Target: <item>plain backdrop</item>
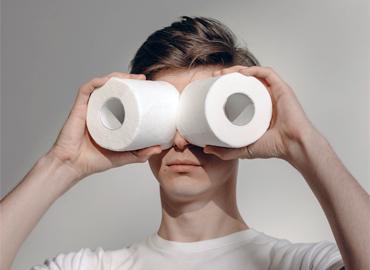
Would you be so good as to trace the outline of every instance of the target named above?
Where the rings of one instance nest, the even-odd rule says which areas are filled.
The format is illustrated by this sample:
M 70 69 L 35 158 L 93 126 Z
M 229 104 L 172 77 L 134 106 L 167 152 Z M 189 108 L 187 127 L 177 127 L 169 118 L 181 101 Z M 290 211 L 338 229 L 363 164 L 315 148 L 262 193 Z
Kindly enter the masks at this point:
M 94 77 L 117 71 L 127 72 L 130 59 L 150 33 L 169 24 L 182 15 L 209 16 L 220 20 L 232 29 L 239 38 L 240 44 L 246 44 L 264 66 L 271 66 L 291 85 L 311 121 L 329 141 L 342 161 L 364 188 L 369 192 L 369 125 L 369 60 L 369 1 L 356 0 L 298 1 L 294 0 L 272 1 L 152 1 L 24 0 L 6 0 L 1 2 L 1 73 L 2 77 L 1 110 L 1 195 L 8 193 L 24 176 L 33 165 L 52 145 L 69 112 L 79 86 Z M 154 232 L 159 226 L 161 212 L 158 185 L 147 163 L 125 166 L 88 177 L 56 201 L 24 243 L 13 265 L 13 269 L 27 269 L 59 253 L 75 251 L 83 247 L 111 249 L 121 248 Z M 268 234 L 298 242 L 334 240 L 330 227 L 318 202 L 299 172 L 283 160 L 270 159 L 266 160 L 241 160 L 237 190 L 239 208 L 247 224 Z

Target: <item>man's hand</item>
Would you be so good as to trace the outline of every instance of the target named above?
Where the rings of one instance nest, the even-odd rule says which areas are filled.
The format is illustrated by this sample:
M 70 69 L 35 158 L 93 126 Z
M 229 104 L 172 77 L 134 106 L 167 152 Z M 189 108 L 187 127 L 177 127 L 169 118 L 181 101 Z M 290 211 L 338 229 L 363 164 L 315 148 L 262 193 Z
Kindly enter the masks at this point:
M 314 128 L 306 116 L 293 91 L 289 85 L 280 78 L 273 69 L 266 67 L 261 67 L 255 66 L 251 67 L 239 66 L 232 66 L 234 67 L 225 68 L 214 72 L 213 76 L 219 76 L 234 72 L 238 72 L 244 75 L 253 76 L 260 80 L 265 85 L 269 92 L 272 99 L 272 117 L 269 128 L 264 135 L 255 142 L 246 147 L 238 148 L 234 149 L 230 148 L 213 146 L 205 146 L 204 152 L 216 155 L 220 158 L 225 160 L 241 158 L 241 159 L 266 158 L 276 157 L 277 158 L 288 159 L 291 151 L 290 146 L 298 140 L 302 133 Z
M 126 164 L 144 162 L 152 155 L 161 152 L 160 146 L 154 146 L 134 151 L 118 152 L 109 151 L 98 146 L 89 135 L 86 125 L 86 117 L 88 101 L 91 93 L 97 88 L 103 85 L 112 77 L 116 77 L 145 80 L 146 76 L 114 72 L 105 77 L 96 78 L 85 84 L 80 88 L 72 109 L 56 141 L 50 151 L 45 156 L 41 157 L 18 185 L 0 201 L 1 225 L 0 240 L 6 247 L 5 251 L 0 253 L 0 269 L 9 269 L 20 247 L 42 216 L 54 202 L 81 179 L 90 174 Z
M 271 68 L 234 66 L 215 72 L 214 76 L 235 72 L 257 77 L 265 84 L 272 98 L 273 108 L 273 114 L 269 129 L 260 139 L 247 147 L 235 149 L 210 146 L 205 147 L 205 152 L 212 153 L 223 159 L 252 158 L 266 158 L 275 157 L 285 159 L 300 172 L 318 200 L 328 220 L 346 267 L 346 269 L 370 269 L 370 198 L 368 194 L 345 167 L 328 142 L 310 123 L 292 90 Z
M 57 158 L 72 168 L 75 172 L 77 180 L 93 173 L 103 171 L 113 167 L 121 166 L 126 164 L 144 162 L 153 154 L 157 154 L 161 152 L 160 146 L 154 146 L 134 151 L 116 152 L 102 148 L 95 143 L 88 132 L 86 124 L 86 119 L 88 100 L 90 95 L 95 89 L 100 87 L 106 83 L 112 76 L 117 77 L 131 79 L 137 79 L 146 80 L 145 75 L 141 74 L 131 74 L 115 72 L 103 77 L 95 78 L 82 86 L 79 90 L 73 107 L 56 141 L 48 154 Z

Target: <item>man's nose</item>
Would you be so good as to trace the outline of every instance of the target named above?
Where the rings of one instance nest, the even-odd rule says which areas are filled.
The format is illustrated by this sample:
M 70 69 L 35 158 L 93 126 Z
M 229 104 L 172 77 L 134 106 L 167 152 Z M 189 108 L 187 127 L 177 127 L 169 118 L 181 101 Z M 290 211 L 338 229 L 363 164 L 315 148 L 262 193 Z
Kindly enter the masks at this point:
M 176 132 L 174 140 L 173 145 L 175 148 L 176 149 L 183 151 L 185 148 L 189 143 L 184 137 L 183 138 L 177 129 Z

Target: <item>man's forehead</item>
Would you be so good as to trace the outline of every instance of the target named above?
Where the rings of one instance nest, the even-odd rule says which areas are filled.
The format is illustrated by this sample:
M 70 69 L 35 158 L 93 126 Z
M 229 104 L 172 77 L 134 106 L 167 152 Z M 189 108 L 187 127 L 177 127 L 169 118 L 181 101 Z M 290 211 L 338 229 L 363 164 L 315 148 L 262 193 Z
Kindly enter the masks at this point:
M 156 74 L 153 79 L 155 80 L 159 80 L 168 82 L 175 86 L 177 90 L 182 91 L 190 82 L 195 80 L 208 78 L 211 77 L 213 72 L 222 68 L 223 67 L 217 66 L 204 66 L 188 69 L 169 69 L 161 71 Z

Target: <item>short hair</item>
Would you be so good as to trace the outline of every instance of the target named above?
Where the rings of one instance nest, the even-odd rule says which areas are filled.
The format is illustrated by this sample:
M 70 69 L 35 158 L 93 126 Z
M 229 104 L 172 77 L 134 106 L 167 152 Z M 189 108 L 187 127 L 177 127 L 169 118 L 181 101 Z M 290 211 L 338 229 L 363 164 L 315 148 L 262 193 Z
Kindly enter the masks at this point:
M 260 66 L 259 62 L 246 46 L 240 47 L 236 45 L 236 38 L 232 31 L 225 25 L 219 21 L 215 19 L 203 17 L 194 17 L 182 16 L 179 20 L 172 23 L 171 25 L 158 30 L 151 34 L 138 50 L 130 63 L 130 73 L 135 74 L 145 74 L 147 79 L 151 79 L 158 72 L 162 70 L 175 68 L 177 69 L 211 65 L 233 66 L 231 65 Z

